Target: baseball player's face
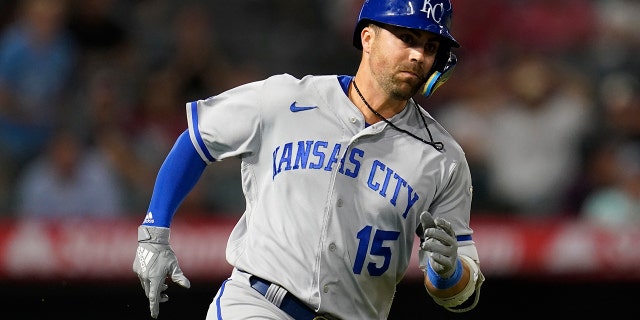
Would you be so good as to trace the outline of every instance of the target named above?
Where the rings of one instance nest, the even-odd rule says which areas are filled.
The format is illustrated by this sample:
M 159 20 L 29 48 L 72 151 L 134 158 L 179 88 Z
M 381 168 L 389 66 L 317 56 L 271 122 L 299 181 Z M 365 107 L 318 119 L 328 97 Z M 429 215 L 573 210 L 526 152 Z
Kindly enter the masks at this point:
M 402 100 L 407 100 L 415 95 L 428 78 L 428 74 L 434 62 L 439 43 L 439 36 L 428 32 L 391 26 L 384 26 L 379 28 L 373 27 L 374 31 L 369 43 L 370 65 L 372 73 L 383 89 L 392 97 Z

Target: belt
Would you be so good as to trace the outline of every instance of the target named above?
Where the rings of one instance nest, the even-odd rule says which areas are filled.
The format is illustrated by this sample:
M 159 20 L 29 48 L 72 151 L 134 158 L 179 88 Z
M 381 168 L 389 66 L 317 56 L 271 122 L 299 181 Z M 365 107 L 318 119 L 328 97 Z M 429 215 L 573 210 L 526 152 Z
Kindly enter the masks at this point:
M 329 319 L 318 315 L 311 309 L 290 293 L 285 289 L 266 280 L 252 275 L 249 280 L 252 287 L 268 300 L 292 317 L 297 320 L 327 320 Z

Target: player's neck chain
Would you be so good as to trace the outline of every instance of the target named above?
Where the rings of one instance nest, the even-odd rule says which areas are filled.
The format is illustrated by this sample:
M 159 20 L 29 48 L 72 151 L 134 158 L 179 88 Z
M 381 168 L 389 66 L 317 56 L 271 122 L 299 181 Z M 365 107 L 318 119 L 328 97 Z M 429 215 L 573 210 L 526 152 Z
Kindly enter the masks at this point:
M 424 143 L 433 147 L 438 151 L 442 151 L 444 147 L 443 142 L 434 142 L 432 135 L 427 125 L 424 115 L 418 110 L 416 110 L 421 119 L 429 136 L 430 141 L 426 141 L 424 138 L 419 137 L 408 131 L 400 128 L 395 125 L 388 120 L 383 116 L 372 108 L 366 100 L 360 91 L 358 87 L 354 77 L 353 81 L 354 88 L 361 99 L 371 112 L 372 112 L 379 118 L 395 129 L 412 137 Z M 419 107 L 414 104 L 416 109 Z

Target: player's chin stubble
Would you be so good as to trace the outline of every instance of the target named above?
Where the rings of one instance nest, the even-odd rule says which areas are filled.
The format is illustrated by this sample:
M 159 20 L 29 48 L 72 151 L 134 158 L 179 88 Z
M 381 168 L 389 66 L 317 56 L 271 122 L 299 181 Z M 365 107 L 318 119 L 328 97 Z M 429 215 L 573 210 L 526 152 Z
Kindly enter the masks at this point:
M 390 95 L 392 97 L 399 100 L 404 101 L 408 100 L 418 93 L 421 87 L 426 81 L 423 77 L 407 79 L 402 79 L 397 77 L 393 77 L 387 84 L 387 88 L 385 88 Z M 417 73 L 417 71 L 413 73 Z
M 413 84 L 403 81 L 391 86 L 389 92 L 391 97 L 398 100 L 404 101 L 408 100 L 413 97 L 417 93 L 420 88 L 422 84 L 421 83 L 417 84 Z

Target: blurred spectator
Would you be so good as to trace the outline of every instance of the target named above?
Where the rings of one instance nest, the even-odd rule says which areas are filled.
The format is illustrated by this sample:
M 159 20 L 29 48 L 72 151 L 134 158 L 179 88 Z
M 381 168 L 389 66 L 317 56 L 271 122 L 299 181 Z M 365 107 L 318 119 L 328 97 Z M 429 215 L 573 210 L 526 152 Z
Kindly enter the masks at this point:
M 79 87 L 78 94 L 75 98 L 73 118 L 68 124 L 82 134 L 88 144 L 102 153 L 113 170 L 112 174 L 119 177 L 122 182 L 120 187 L 124 189 L 124 201 L 127 212 L 139 212 L 147 209 L 142 205 L 148 203 L 147 191 L 153 184 L 153 168 L 148 167 L 134 148 L 134 129 L 138 126 L 134 113 L 134 102 L 129 95 L 126 87 L 128 82 L 124 75 L 118 70 L 100 68 L 87 75 L 88 79 Z
M 177 90 L 176 94 L 179 102 L 171 107 L 179 110 L 181 115 L 184 110 L 184 103 L 198 99 L 202 99 L 225 90 L 224 82 L 230 73 L 234 73 L 229 62 L 220 49 L 216 39 L 217 31 L 214 27 L 215 14 L 206 6 L 200 3 L 186 4 L 179 9 L 172 21 L 170 37 L 171 42 L 165 64 L 168 72 L 172 73 L 172 79 L 168 79 Z
M 579 216 L 585 199 L 595 190 L 614 184 L 617 168 L 615 168 L 615 159 L 616 137 L 610 135 L 605 131 L 601 131 L 602 136 L 598 136 L 597 133 L 593 133 L 586 140 L 580 153 L 581 163 L 578 173 L 570 185 L 564 200 L 563 211 L 575 216 Z
M 621 137 L 626 137 L 635 139 L 640 141 L 640 74 L 635 74 L 628 72 L 613 72 L 603 77 L 600 83 L 599 90 L 599 102 L 601 107 L 603 130 Z
M 64 27 L 66 4 L 64 0 L 26 0 L 17 2 L 15 15 L 0 33 L 0 168 L 0 211 L 7 210 L 12 200 L 12 184 L 23 163 L 33 158 L 43 148 L 47 138 L 61 116 L 60 107 L 65 97 L 65 91 L 70 83 L 75 61 L 74 45 Z
M 60 130 L 51 138 L 46 152 L 27 165 L 17 181 L 18 193 L 17 214 L 22 217 L 63 217 L 78 216 L 109 217 L 123 214 L 122 188 L 107 160 L 105 155 L 96 150 L 87 149 L 70 130 Z
M 353 22 L 357 20 L 362 4 L 362 0 L 344 0 L 342 1 L 322 1 L 321 8 L 328 25 L 331 30 L 337 37 L 339 41 L 343 41 L 345 45 L 352 46 L 353 38 L 353 33 L 355 25 Z
M 75 63 L 74 46 L 64 26 L 66 10 L 66 2 L 61 0 L 26 0 L 20 3 L 18 19 L 8 26 L 0 38 L 0 147 L 3 155 L 10 157 L 17 161 L 22 161 L 34 155 L 43 144 L 52 127 L 56 125 L 56 119 L 60 117 L 58 107 L 64 99 L 65 90 L 69 84 Z
M 129 143 L 139 162 L 141 169 L 137 172 L 143 172 L 147 175 L 159 169 L 165 157 L 173 146 L 175 140 L 187 127 L 187 120 L 185 114 L 186 101 L 181 93 L 180 84 L 173 70 L 163 69 L 150 74 L 145 84 L 132 128 L 132 134 Z M 241 187 L 241 177 L 237 170 L 240 165 L 239 159 L 228 159 L 223 162 L 221 170 L 214 170 L 204 173 L 202 178 L 182 204 L 180 210 L 191 214 L 211 212 L 223 214 L 241 214 L 244 209 L 244 199 Z M 144 190 L 140 184 L 137 189 L 138 198 L 136 210 L 142 212 L 147 209 L 144 205 L 148 205 L 148 200 L 152 194 L 142 193 L 153 189 L 150 185 Z M 147 182 L 155 181 L 148 177 Z
M 224 52 L 234 65 L 244 65 L 248 62 L 258 65 L 269 74 L 278 73 L 286 70 L 295 75 L 300 75 L 330 70 L 337 65 L 345 66 L 345 54 L 352 53 L 354 58 L 356 52 L 351 44 L 347 47 L 342 47 L 338 55 L 332 50 L 340 37 L 331 31 L 334 30 L 323 13 L 331 1 L 317 0 L 302 1 L 296 0 L 262 0 L 260 1 L 223 1 L 212 6 L 215 10 L 216 19 L 212 19 L 215 29 L 222 31 L 217 34 L 218 43 L 224 48 Z M 231 25 L 234 31 L 228 31 Z M 284 47 L 281 43 L 288 43 Z
M 511 26 L 508 22 L 512 17 L 510 12 L 513 1 L 509 0 L 484 0 L 481 2 L 460 2 L 460 5 L 454 0 L 453 3 L 455 9 L 455 13 L 452 24 L 452 31 L 457 41 L 461 43 L 462 47 L 456 50 L 457 54 L 462 57 L 465 57 L 464 62 L 457 66 L 458 69 L 471 68 L 485 68 L 498 65 L 504 60 L 511 42 L 508 33 Z M 474 59 L 471 63 L 465 62 L 469 59 Z
M 586 220 L 591 221 L 600 225 L 611 226 L 619 226 L 631 223 L 635 224 L 640 223 L 640 144 L 636 143 L 628 143 L 618 146 L 612 156 L 612 161 L 607 163 L 615 174 L 612 183 L 596 189 L 588 195 L 583 204 L 581 214 Z
M 120 137 L 120 143 L 126 144 L 128 149 L 126 151 L 121 147 L 123 156 L 121 161 L 123 169 L 129 168 L 132 186 L 131 197 L 133 208 L 136 212 L 145 212 L 151 194 L 148 188 L 152 188 L 156 172 L 160 167 L 163 159 L 170 150 L 175 140 L 186 127 L 186 117 L 184 116 L 185 104 L 179 97 L 179 83 L 172 73 L 165 69 L 148 74 L 142 85 L 137 103 L 130 111 L 131 117 L 126 126 L 126 135 Z M 117 121 L 119 117 L 114 113 L 111 118 Z M 124 151 L 128 154 L 125 158 Z
M 6 25 L 12 21 L 14 17 L 13 14 L 15 13 L 15 9 L 17 6 L 18 0 L 2 0 L 4 1 L 0 1 L 0 30 L 2 30 Z
M 563 63 L 576 63 L 576 61 L 583 61 L 581 55 L 585 52 L 585 48 L 597 30 L 595 22 L 597 18 L 593 0 L 519 0 L 508 3 L 510 8 L 506 15 L 504 29 L 507 38 L 503 44 L 509 46 L 517 52 L 533 52 L 561 59 Z
M 505 94 L 502 89 L 501 81 L 503 81 L 500 71 L 496 68 L 479 71 L 472 77 L 473 81 L 461 81 L 460 86 L 456 91 L 455 98 L 445 102 L 435 110 L 436 117 L 442 124 L 455 138 L 464 150 L 472 173 L 473 187 L 473 196 L 472 209 L 476 211 L 495 211 L 499 208 L 492 198 L 489 189 L 490 179 L 487 160 L 490 149 L 493 120 L 501 110 L 504 105 Z
M 151 73 L 167 72 L 171 74 L 173 85 L 177 86 L 180 112 L 184 111 L 184 103 L 199 99 L 203 99 L 234 87 L 239 84 L 258 80 L 265 76 L 264 69 L 252 61 L 232 61 L 219 39 L 225 33 L 218 30 L 220 24 L 217 21 L 220 15 L 227 14 L 224 10 L 216 11 L 219 7 L 212 7 L 200 2 L 187 2 L 177 10 L 171 21 L 171 30 L 168 37 L 169 41 L 166 52 L 166 57 L 152 69 Z
M 226 33 L 219 32 L 218 13 L 223 13 L 222 18 L 227 19 L 233 15 L 229 12 L 216 6 L 210 6 L 200 2 L 187 2 L 175 10 L 171 22 L 164 54 L 149 71 L 142 87 L 140 100 L 137 108 L 132 146 L 145 167 L 158 169 L 179 134 L 187 128 L 185 113 L 185 103 L 215 95 L 239 84 L 254 81 L 264 76 L 264 71 L 252 61 L 232 61 L 227 56 L 227 51 L 222 49 L 218 38 Z M 218 214 L 240 214 L 244 209 L 244 201 L 238 169 L 240 160 L 230 159 L 223 164 L 229 168 L 206 173 L 181 206 L 180 210 L 192 213 L 214 212 Z
M 112 62 L 117 61 L 117 58 L 123 58 L 119 55 L 128 48 L 130 39 L 130 30 L 125 27 L 125 21 L 120 21 L 116 11 L 116 0 L 70 0 L 70 8 L 69 17 L 67 25 L 77 44 L 85 64 L 93 65 L 105 59 Z
M 165 64 L 170 51 L 171 51 L 173 20 L 180 8 L 191 3 L 211 3 L 208 1 L 197 1 L 190 0 L 186 1 L 174 0 L 155 0 L 151 1 L 136 1 L 129 4 L 129 13 L 131 17 L 128 27 L 131 33 L 132 39 L 132 43 L 139 53 L 142 72 L 147 72 L 144 70 L 154 69 Z
M 628 143 L 640 143 L 640 84 L 638 78 L 627 72 L 615 72 L 605 76 L 599 81 L 598 96 L 598 126 L 593 128 L 584 146 L 584 165 L 581 174 L 574 183 L 570 194 L 566 200 L 566 209 L 579 213 L 586 198 L 594 192 L 617 184 L 619 167 L 618 150 L 622 140 Z
M 487 160 L 491 196 L 503 204 L 503 209 L 517 213 L 538 215 L 551 214 L 558 214 L 571 183 L 579 172 L 580 159 L 578 155 L 582 143 L 593 124 L 593 106 L 580 79 L 558 67 L 541 55 L 527 55 L 515 60 L 505 79 L 505 88 L 510 96 L 493 118 L 488 137 Z
M 598 77 L 613 72 L 625 71 L 634 74 L 640 74 L 640 19 L 637 18 L 640 11 L 640 1 L 634 0 L 596 0 L 595 5 L 598 18 L 593 23 L 596 28 L 588 47 L 590 54 L 589 64 L 584 66 L 595 72 L 594 76 Z
M 130 129 L 133 139 L 129 141 L 132 145 L 143 158 L 145 163 L 159 169 L 163 159 L 172 147 L 175 140 L 187 127 L 187 120 L 184 114 L 187 101 L 182 99 L 180 88 L 181 83 L 176 75 L 169 70 L 165 69 L 148 74 L 143 85 L 138 103 L 135 109 L 134 118 Z

